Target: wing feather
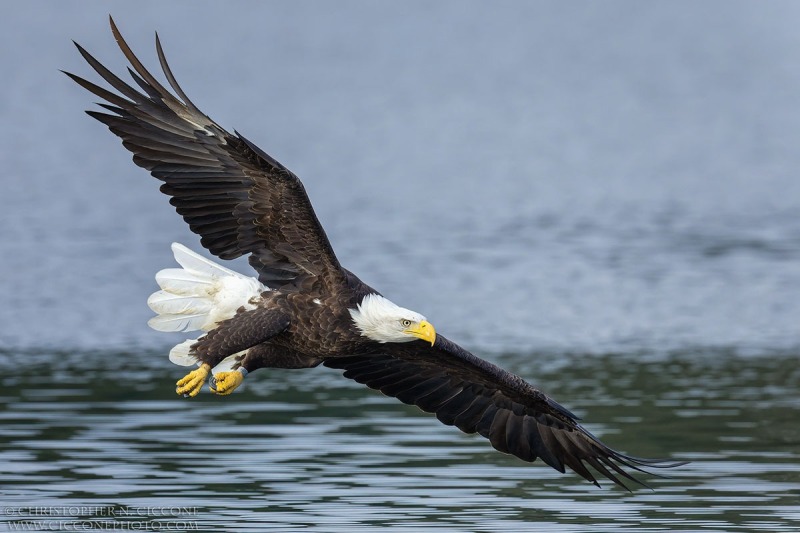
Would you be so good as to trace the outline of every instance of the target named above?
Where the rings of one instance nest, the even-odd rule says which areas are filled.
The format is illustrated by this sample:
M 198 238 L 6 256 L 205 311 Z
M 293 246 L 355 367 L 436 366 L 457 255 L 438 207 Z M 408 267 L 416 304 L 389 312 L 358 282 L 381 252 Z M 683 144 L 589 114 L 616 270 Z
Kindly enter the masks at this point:
M 251 265 L 258 271 L 261 281 L 273 288 L 321 283 L 329 289 L 344 283 L 346 278 L 299 179 L 277 161 L 237 132 L 229 133 L 206 115 L 189 99 L 178 83 L 165 57 L 160 40 L 156 35 L 156 51 L 161 68 L 172 92 L 149 72 L 130 48 L 111 19 L 111 30 L 129 65 L 128 70 L 134 85 L 126 83 L 76 43 L 79 54 L 114 91 L 109 90 L 73 74 L 65 73 L 79 85 L 102 100 L 103 111 L 86 111 L 89 115 L 106 125 L 133 155 L 134 163 L 146 169 L 163 183 L 160 190 L 171 197 L 170 202 L 211 253 L 223 259 L 231 259 L 249 254 Z
M 644 484 L 624 469 L 647 472 L 646 468 L 663 468 L 677 466 L 684 463 L 636 458 L 611 449 L 580 425 L 574 414 L 520 378 L 475 356 L 439 335 L 433 348 L 419 342 L 383 346 L 382 353 L 329 359 L 323 363 L 327 366 L 344 370 L 344 376 L 432 413 L 444 424 L 453 425 L 467 433 L 477 433 L 487 438 L 495 449 L 531 462 L 538 458 L 561 473 L 568 467 L 592 483 L 599 484 L 593 470 L 627 490 L 626 482 Z

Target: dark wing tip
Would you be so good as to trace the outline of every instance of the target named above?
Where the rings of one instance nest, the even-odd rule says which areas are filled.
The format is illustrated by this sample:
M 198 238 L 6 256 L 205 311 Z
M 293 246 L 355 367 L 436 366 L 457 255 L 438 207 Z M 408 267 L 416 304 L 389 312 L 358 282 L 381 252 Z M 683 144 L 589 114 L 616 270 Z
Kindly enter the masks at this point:
M 676 461 L 669 459 L 655 459 L 645 458 L 624 454 L 611 448 L 606 445 L 580 424 L 576 424 L 577 432 L 571 433 L 566 440 L 571 441 L 565 448 L 567 455 L 574 455 L 579 463 L 585 462 L 602 475 L 627 491 L 632 491 L 620 478 L 652 490 L 650 486 L 627 471 L 624 468 L 659 478 L 667 478 L 667 475 L 654 473 L 651 469 L 661 469 L 678 467 L 687 464 L 685 461 Z M 599 486 L 594 479 L 585 475 L 580 470 L 581 466 L 585 469 L 584 464 L 579 464 L 577 469 L 570 463 L 569 465 L 574 471 L 583 477 Z M 576 454 L 567 451 L 580 441 L 584 441 L 589 446 L 579 446 L 580 453 Z M 575 438 L 581 435 L 584 438 Z
M 492 380 L 500 386 L 505 382 L 513 385 L 512 377 L 498 370 L 488 377 L 455 365 L 442 355 L 434 366 L 422 364 L 417 360 L 407 360 L 387 354 L 359 356 L 326 360 L 324 365 L 344 370 L 344 376 L 436 415 L 440 422 L 454 426 L 467 433 L 478 433 L 489 440 L 495 449 L 515 456 L 527 462 L 539 460 L 563 474 L 568 468 L 597 487 L 604 477 L 629 493 L 635 485 L 651 488 L 633 474 L 639 473 L 667 478 L 651 471 L 682 466 L 686 462 L 664 459 L 648 459 L 627 455 L 610 448 L 579 424 L 571 412 L 539 391 L 526 397 L 509 388 L 508 396 L 499 393 Z M 466 355 L 457 362 L 475 361 L 475 367 L 493 370 L 487 363 L 470 359 Z M 456 350 L 443 341 L 438 344 L 452 354 Z M 397 353 L 405 358 L 414 356 L 407 351 Z
M 73 40 L 71 41 L 85 59 L 87 55 L 89 55 L 85 48 L 82 47 L 77 41 Z
M 651 486 L 625 471 L 615 463 L 636 471 L 658 478 L 665 479 L 670 478 L 667 475 L 653 472 L 652 469 L 657 469 L 674 468 L 688 464 L 688 461 L 676 461 L 669 459 L 650 459 L 626 455 L 609 449 L 610 452 L 606 458 L 601 457 L 599 458 L 605 465 L 609 466 L 618 474 L 628 480 L 648 489 L 653 490 Z M 632 492 L 630 488 L 624 484 L 621 480 L 612 473 L 606 470 L 599 470 L 606 477 L 629 492 Z M 598 468 L 593 463 L 593 467 Z
M 109 15 L 109 22 L 112 32 L 113 36 L 118 40 L 118 42 L 121 37 L 121 35 L 116 24 L 113 19 L 112 15 L 110 13 Z

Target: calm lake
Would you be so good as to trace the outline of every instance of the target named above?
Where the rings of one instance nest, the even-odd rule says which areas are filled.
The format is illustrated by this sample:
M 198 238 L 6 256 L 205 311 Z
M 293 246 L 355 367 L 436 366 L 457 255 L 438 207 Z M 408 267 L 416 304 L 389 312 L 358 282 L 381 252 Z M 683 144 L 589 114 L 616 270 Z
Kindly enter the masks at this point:
M 493 451 L 480 437 L 465 435 L 421 412 L 344 379 L 331 369 L 262 372 L 249 376 L 245 391 L 221 399 L 206 393 L 191 401 L 179 399 L 172 390 L 177 371 L 158 352 L 4 353 L 1 406 L 2 442 L 4 521 L 23 524 L 32 519 L 45 522 L 130 521 L 156 530 L 185 522 L 188 528 L 293 531 L 315 526 L 324 531 L 352 531 L 355 525 L 401 531 L 441 528 L 454 531 L 535 531 L 704 530 L 797 531 L 800 526 L 800 455 L 797 448 L 800 374 L 794 356 L 741 358 L 726 352 L 679 353 L 651 360 L 615 353 L 598 356 L 509 353 L 495 360 L 530 378 L 588 420 L 587 427 L 615 448 L 650 457 L 676 457 L 692 463 L 669 472 L 669 478 L 642 477 L 654 490 L 639 488 L 628 494 L 606 482 L 601 490 L 571 474 L 564 476 L 546 466 L 531 465 Z M 102 516 L 96 509 L 114 509 L 119 516 Z
M 277 531 L 749 531 L 800 531 L 800 32 L 800 4 L 789 2 L 552 3 L 542 2 L 276 2 L 230 4 L 68 2 L 4 4 L 0 25 L 0 148 L 0 326 L 0 528 Z M 69 41 L 74 38 L 121 76 L 125 65 L 106 24 L 109 10 L 141 60 L 156 71 L 153 31 L 158 30 L 174 72 L 193 102 L 224 126 L 241 132 L 300 175 L 342 264 L 397 303 L 425 314 L 446 337 L 527 379 L 583 418 L 586 427 L 616 449 L 638 456 L 690 461 L 628 494 L 608 482 L 599 489 L 577 477 L 497 453 L 485 442 L 325 369 L 260 371 L 248 376 L 243 391 L 229 397 L 178 398 L 173 383 L 185 373 L 165 356 L 184 336 L 159 334 L 146 326 L 155 271 L 174 265 L 168 245 L 175 240 L 200 251 L 198 241 L 113 136 L 81 112 L 96 100 L 57 71 L 61 68 L 96 80 Z M 231 267 L 250 273 L 240 260 Z

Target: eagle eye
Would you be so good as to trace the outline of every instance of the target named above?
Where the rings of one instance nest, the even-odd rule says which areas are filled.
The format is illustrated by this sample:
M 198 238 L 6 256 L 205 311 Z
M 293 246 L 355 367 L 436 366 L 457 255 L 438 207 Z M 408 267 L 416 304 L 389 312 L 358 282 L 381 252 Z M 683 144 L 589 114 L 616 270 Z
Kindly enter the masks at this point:
M 411 321 L 407 319 L 403 319 L 402 321 L 401 319 L 401 325 L 406 328 L 410 326 L 412 323 Z

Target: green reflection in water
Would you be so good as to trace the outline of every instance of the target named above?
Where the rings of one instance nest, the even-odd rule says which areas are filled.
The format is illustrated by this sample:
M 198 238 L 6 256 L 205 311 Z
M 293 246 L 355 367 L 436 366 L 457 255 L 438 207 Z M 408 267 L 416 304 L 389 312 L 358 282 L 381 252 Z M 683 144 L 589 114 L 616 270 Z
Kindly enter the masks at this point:
M 235 525 L 236 529 L 289 531 L 315 525 L 329 531 L 352 531 L 355 526 L 413 529 L 438 526 L 467 531 L 616 531 L 622 528 L 792 531 L 800 528 L 800 464 L 796 447 L 800 439 L 800 372 L 793 354 L 744 358 L 722 349 L 652 358 L 631 355 L 505 354 L 495 360 L 522 375 L 585 418 L 586 426 L 616 448 L 637 455 L 691 460 L 691 464 L 670 472 L 670 478 L 645 478 L 654 490 L 639 489 L 631 495 L 608 486 L 599 490 L 575 477 L 494 452 L 480 437 L 464 435 L 427 415 L 347 380 L 330 370 L 261 371 L 249 377 L 245 391 L 222 399 L 206 393 L 191 401 L 176 397 L 172 387 L 182 372 L 156 353 L 1 353 L 0 456 L 3 465 L 2 500 L 7 509 L 41 506 L 177 507 L 196 509 L 190 516 L 145 516 L 150 525 L 183 519 L 203 528 Z M 11 512 L 0 519 L 18 523 L 25 518 Z M 116 516 L 117 522 L 137 518 Z

